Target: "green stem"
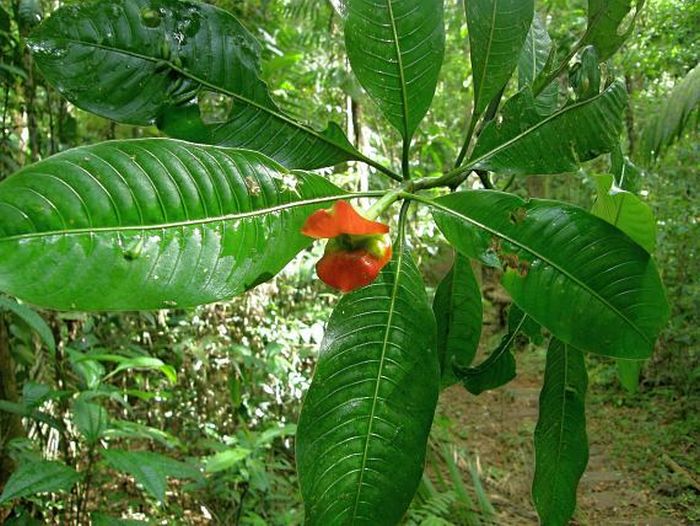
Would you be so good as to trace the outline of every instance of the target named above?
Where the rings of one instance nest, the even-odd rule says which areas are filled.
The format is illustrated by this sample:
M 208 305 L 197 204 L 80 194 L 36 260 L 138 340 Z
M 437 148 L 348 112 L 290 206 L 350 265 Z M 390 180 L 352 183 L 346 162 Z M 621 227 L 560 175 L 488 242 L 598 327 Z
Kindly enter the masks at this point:
M 462 147 L 455 163 L 455 168 L 458 168 L 462 163 L 467 155 L 478 120 L 478 116 L 476 114 L 474 110 L 472 112 L 469 125 L 466 137 Z
M 402 192 L 404 192 L 407 185 L 402 185 L 400 188 L 387 192 L 378 200 L 374 204 L 370 209 L 363 214 L 368 220 L 376 220 L 381 215 L 399 199 Z
M 410 169 L 410 162 L 409 157 L 410 151 L 411 139 L 404 138 L 403 142 L 402 153 L 402 166 L 403 180 L 408 180 L 411 178 Z
M 404 179 L 389 168 L 370 158 L 366 157 L 363 154 L 360 160 L 366 164 L 376 169 L 380 172 L 386 175 L 392 179 L 398 182 L 402 182 Z

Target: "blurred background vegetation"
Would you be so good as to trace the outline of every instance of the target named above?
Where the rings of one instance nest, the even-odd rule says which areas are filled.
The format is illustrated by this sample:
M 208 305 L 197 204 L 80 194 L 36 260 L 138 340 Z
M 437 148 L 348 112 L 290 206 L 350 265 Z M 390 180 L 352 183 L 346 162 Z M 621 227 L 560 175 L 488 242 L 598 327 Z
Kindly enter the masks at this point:
M 26 498 L 13 508 L 0 505 L 0 523 L 23 524 L 111 524 L 130 524 L 127 520 L 148 520 L 155 524 L 300 524 L 303 516 L 294 470 L 294 427 L 325 325 L 336 298 L 314 278 L 313 266 L 322 248 L 317 246 L 303 253 L 280 277 L 233 301 L 186 311 L 90 315 L 74 313 L 39 312 L 50 329 L 48 333 L 25 306 L 0 298 L 0 490 L 17 467 L 36 458 L 59 459 L 84 474 L 81 483 L 70 492 Z M 582 524 L 698 524 L 700 377 L 700 154 L 697 79 L 684 96 L 696 103 L 669 145 L 652 154 L 653 132 L 672 92 L 697 65 L 700 54 L 700 4 L 694 0 L 648 0 L 630 40 L 606 65 L 607 77 L 624 77 L 631 98 L 625 137 L 626 188 L 639 194 L 655 211 L 658 229 L 658 258 L 674 313 L 652 361 L 644 365 L 638 393 L 624 392 L 616 377 L 614 362 L 590 357 L 589 433 L 593 445 L 588 480 L 584 479 L 576 522 Z M 534 403 L 543 368 L 544 349 L 525 344 L 519 353 L 519 376 L 512 385 L 476 399 L 461 389 L 452 388 L 443 395 L 430 444 L 429 465 L 406 524 L 537 524 L 528 504 Z M 328 0 L 220 0 L 209 2 L 235 13 L 264 44 L 264 75 L 282 108 L 319 127 L 330 119 L 340 123 L 362 150 L 387 163 L 399 158 L 400 139 L 361 90 L 348 68 L 339 19 Z M 68 148 L 110 139 L 155 135 L 157 130 L 116 124 L 74 108 L 41 78 L 23 41 L 33 27 L 58 6 L 77 2 L 54 0 L 4 0 L 0 6 L 0 180 L 28 164 Z M 470 66 L 462 0 L 446 0 L 447 54 L 434 104 L 414 143 L 414 172 L 423 176 L 442 174 L 452 163 L 462 140 L 471 101 Z M 573 174 L 517 179 L 510 189 L 524 195 L 561 199 L 589 208 L 595 197 L 594 175 L 610 171 L 610 159 L 599 159 Z M 586 28 L 586 0 L 537 0 L 536 5 L 563 57 Z M 451 253 L 420 241 L 440 237 L 426 217 L 411 235 L 414 249 L 432 288 L 449 268 Z M 497 272 L 481 272 L 487 311 L 483 347 L 488 348 L 502 334 L 508 299 L 499 286 Z M 325 172 L 339 184 L 360 189 L 383 184 L 362 166 L 350 165 Z M 211 118 L 230 107 L 230 102 L 213 95 L 202 102 Z M 117 453 L 99 461 L 94 451 L 105 443 Z

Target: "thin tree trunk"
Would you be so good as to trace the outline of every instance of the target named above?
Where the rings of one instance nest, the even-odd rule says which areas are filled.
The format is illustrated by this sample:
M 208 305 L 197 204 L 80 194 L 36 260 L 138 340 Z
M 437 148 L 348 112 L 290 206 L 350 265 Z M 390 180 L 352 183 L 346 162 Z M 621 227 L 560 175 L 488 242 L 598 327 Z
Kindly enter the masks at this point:
M 15 403 L 19 400 L 15 374 L 14 362 L 10 353 L 9 337 L 5 317 L 0 313 L 0 399 Z M 0 492 L 3 488 L 14 468 L 14 464 L 8 453 L 8 445 L 11 440 L 25 435 L 20 416 L 4 412 L 0 412 Z
M 39 160 L 41 156 L 41 140 L 39 129 L 37 116 L 36 85 L 33 58 L 26 43 L 26 38 L 29 34 L 31 28 L 24 26 L 21 22 L 21 18 L 19 14 L 19 2 L 15 2 L 14 9 L 15 19 L 18 25 L 20 36 L 21 56 L 20 60 L 23 68 L 27 76 L 23 83 L 24 100 L 23 111 L 26 117 L 25 124 L 27 131 L 28 138 L 29 158 L 30 162 L 35 162 Z

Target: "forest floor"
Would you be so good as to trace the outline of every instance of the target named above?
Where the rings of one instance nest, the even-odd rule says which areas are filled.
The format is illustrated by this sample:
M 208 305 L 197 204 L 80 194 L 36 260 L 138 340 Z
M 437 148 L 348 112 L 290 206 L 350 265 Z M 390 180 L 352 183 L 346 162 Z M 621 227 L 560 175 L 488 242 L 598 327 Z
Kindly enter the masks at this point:
M 644 389 L 637 395 L 625 394 L 614 379 L 614 370 L 610 365 L 594 361 L 590 370 L 590 382 L 587 400 L 587 418 L 590 447 L 590 461 L 579 487 L 578 504 L 574 524 L 585 526 L 629 525 L 650 526 L 700 524 L 699 451 L 698 407 L 664 388 Z M 497 390 L 473 397 L 458 385 L 446 390 L 441 397 L 439 413 L 448 422 L 450 433 L 467 455 L 480 466 L 481 479 L 502 526 L 539 524 L 529 497 L 533 470 L 533 434 L 537 418 L 539 391 L 544 371 L 544 349 L 531 349 L 518 352 L 518 376 L 513 382 Z M 469 473 L 463 472 L 464 481 L 469 480 Z

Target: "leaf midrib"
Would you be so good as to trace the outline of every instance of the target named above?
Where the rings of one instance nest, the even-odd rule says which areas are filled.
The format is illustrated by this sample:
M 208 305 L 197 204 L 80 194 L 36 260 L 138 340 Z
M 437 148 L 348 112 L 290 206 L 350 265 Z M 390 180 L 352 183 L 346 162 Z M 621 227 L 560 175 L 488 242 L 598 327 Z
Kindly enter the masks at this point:
M 246 212 L 228 214 L 205 218 L 147 225 L 136 225 L 83 228 L 78 228 L 70 230 L 56 230 L 14 235 L 0 238 L 0 242 L 9 242 L 13 241 L 54 236 L 81 235 L 90 234 L 161 230 L 204 225 L 209 224 L 250 218 L 274 213 L 290 209 L 335 201 L 346 198 L 348 194 L 337 194 L 339 195 L 328 196 L 292 202 Z M 375 196 L 376 192 L 372 195 L 364 195 L 370 197 Z
M 653 344 L 645 334 L 623 313 L 616 307 L 610 303 L 596 291 L 592 289 L 585 283 L 562 267 L 533 249 L 497 230 L 481 223 L 450 208 L 440 204 L 433 200 L 425 199 L 423 202 L 438 209 L 443 212 L 465 221 L 531 254 L 536 258 L 549 265 L 584 290 L 610 310 L 632 328 L 649 345 Z
M 391 24 L 397 58 L 397 65 L 399 72 L 399 79 L 401 86 L 402 108 L 405 137 L 408 137 L 410 133 L 409 126 L 408 103 L 408 97 L 403 64 L 403 59 L 399 39 L 398 31 L 395 18 L 393 12 L 392 0 L 386 0 Z
M 361 459 L 361 464 L 351 522 L 354 524 L 358 511 L 362 489 L 364 475 L 369 452 L 369 447 L 374 422 L 382 375 L 392 327 L 392 323 L 395 310 L 404 256 L 402 237 L 401 232 L 399 235 L 398 253 L 394 281 L 390 301 L 387 321 L 380 360 L 369 418 L 368 426 L 363 453 Z

